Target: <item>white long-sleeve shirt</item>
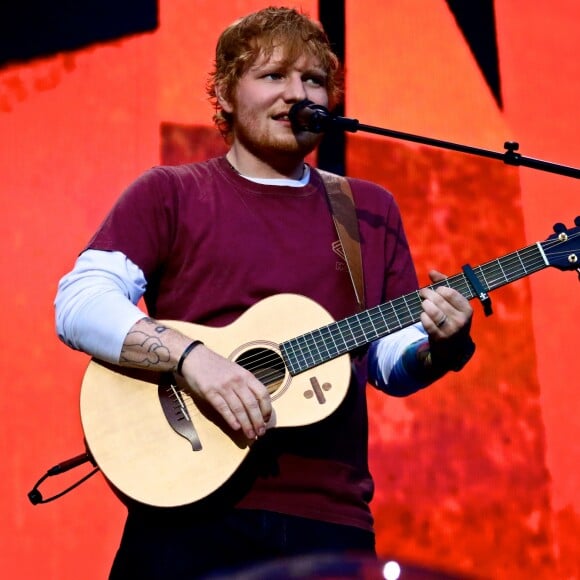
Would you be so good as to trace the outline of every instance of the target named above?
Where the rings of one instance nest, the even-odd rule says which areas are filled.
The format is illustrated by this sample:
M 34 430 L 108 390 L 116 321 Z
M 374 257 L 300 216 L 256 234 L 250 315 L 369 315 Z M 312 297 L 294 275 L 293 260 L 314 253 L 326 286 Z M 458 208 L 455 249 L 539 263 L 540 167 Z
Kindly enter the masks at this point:
M 59 338 L 73 349 L 80 350 L 102 360 L 114 363 L 119 362 L 122 347 L 128 332 L 136 322 L 147 315 L 137 305 L 148 285 L 141 269 L 122 253 L 88 249 L 79 256 L 72 270 L 60 280 L 55 301 L 55 315 L 56 327 Z M 369 349 L 369 379 L 378 387 L 388 392 L 399 391 L 405 394 L 426 386 L 412 378 L 403 364 L 403 354 L 413 345 L 428 339 L 422 324 L 418 323 L 374 342 Z

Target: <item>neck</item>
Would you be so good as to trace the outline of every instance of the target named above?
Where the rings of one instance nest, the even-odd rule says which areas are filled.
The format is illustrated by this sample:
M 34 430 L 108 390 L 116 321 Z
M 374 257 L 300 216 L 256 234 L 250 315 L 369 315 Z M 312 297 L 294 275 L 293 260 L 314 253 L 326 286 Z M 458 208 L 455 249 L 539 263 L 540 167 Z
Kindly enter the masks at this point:
M 275 152 L 272 160 L 259 158 L 234 145 L 226 154 L 226 158 L 236 171 L 243 175 L 248 177 L 272 179 L 279 178 L 285 178 L 298 180 L 302 178 L 304 170 L 304 160 L 301 156 L 298 160 L 295 156 L 285 156 Z

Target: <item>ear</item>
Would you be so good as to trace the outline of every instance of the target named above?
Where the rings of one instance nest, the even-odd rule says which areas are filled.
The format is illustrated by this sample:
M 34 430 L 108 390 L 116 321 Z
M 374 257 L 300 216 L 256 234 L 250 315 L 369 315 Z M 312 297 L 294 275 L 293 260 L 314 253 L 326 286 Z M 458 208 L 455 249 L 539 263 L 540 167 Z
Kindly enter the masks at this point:
M 225 97 L 225 91 L 223 85 L 219 84 L 221 85 L 216 85 L 215 90 L 217 101 L 222 110 L 228 113 L 233 113 L 233 106 L 231 102 Z

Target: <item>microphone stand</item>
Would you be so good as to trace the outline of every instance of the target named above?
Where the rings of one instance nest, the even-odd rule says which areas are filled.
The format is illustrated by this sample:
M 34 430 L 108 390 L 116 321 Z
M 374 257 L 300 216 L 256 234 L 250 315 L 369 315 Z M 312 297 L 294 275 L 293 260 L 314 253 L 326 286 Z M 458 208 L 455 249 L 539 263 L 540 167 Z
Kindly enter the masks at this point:
M 522 166 L 575 178 L 580 178 L 580 169 L 524 156 L 517 152 L 520 145 L 516 142 L 508 141 L 504 143 L 506 151 L 502 153 L 455 143 L 369 125 L 361 124 L 358 120 L 334 115 L 328 112 L 321 107 L 317 107 L 310 112 L 310 129 L 314 132 L 321 132 L 326 125 L 333 125 L 349 132 L 361 131 L 414 142 L 494 159 L 501 160 L 506 164 L 517 166 Z
M 405 140 L 423 144 L 481 156 L 503 161 L 508 165 L 524 166 L 570 177 L 580 178 L 580 169 L 526 157 L 516 152 L 520 148 L 518 143 L 509 141 L 504 144 L 506 151 L 501 153 L 436 139 L 362 124 L 357 119 L 347 118 L 332 114 L 324 107 L 307 100 L 293 104 L 289 112 L 289 117 L 297 130 L 306 130 L 317 134 L 332 126 L 354 133 L 360 130 L 366 132 Z M 476 297 L 481 301 L 486 317 L 492 314 L 491 300 L 486 289 L 470 265 L 466 263 L 463 267 L 464 274 Z M 559 229 L 558 224 L 553 228 L 558 235 Z

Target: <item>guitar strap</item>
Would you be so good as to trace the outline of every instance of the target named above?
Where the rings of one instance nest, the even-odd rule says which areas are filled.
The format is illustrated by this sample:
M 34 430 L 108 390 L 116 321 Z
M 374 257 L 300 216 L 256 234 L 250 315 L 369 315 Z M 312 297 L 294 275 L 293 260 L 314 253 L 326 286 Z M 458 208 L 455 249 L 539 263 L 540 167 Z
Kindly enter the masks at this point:
M 317 169 L 324 183 L 333 219 L 343 251 L 353 286 L 358 307 L 361 312 L 365 309 L 365 297 L 359 229 L 354 201 L 350 184 L 346 178 L 332 173 Z

